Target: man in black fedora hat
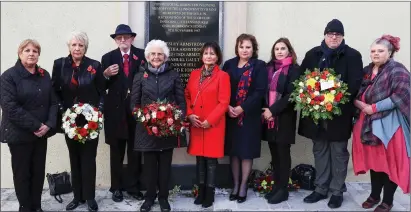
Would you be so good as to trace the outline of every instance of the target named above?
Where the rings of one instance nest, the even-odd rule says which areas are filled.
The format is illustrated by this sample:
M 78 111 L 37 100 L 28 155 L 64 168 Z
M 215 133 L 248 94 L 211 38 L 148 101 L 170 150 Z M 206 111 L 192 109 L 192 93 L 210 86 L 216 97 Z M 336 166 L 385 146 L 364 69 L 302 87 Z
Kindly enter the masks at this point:
M 118 46 L 118 48 L 103 55 L 101 62 L 106 80 L 106 92 L 104 113 L 105 119 L 105 142 L 110 145 L 110 156 L 111 186 L 110 191 L 113 193 L 112 198 L 114 202 L 121 202 L 123 199 L 122 191 L 125 190 L 132 196 L 139 200 L 143 200 L 143 195 L 140 191 L 141 157 L 141 153 L 133 151 L 135 126 L 135 121 L 130 110 L 130 97 L 133 79 L 140 65 L 145 62 L 144 50 L 134 47 L 132 44 L 136 35 L 128 25 L 121 24 L 116 27 L 115 33 L 110 35 L 115 41 Z M 127 145 L 127 156 L 128 160 L 127 167 L 127 176 L 122 176 L 123 162 Z M 125 182 L 124 179 L 130 179 Z

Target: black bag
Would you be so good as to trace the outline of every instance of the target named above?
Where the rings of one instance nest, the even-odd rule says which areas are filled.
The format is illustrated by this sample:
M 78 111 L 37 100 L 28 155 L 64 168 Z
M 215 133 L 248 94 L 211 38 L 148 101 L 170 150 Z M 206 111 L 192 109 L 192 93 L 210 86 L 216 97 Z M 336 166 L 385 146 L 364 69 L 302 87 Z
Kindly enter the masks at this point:
M 60 195 L 62 194 L 66 194 L 72 192 L 72 189 L 70 180 L 70 176 L 67 172 L 63 172 L 61 173 L 51 174 L 47 173 L 46 177 L 48 182 L 50 191 L 50 195 L 55 197 L 56 200 L 60 203 L 64 202 L 63 201 Z M 59 199 L 57 197 L 58 195 Z
M 296 167 L 292 169 L 291 173 L 291 177 L 292 181 L 296 181 L 300 188 L 308 190 L 314 190 L 315 188 L 314 182 L 315 180 L 316 175 L 316 171 L 314 167 L 310 165 L 306 164 L 300 164 L 296 166 Z

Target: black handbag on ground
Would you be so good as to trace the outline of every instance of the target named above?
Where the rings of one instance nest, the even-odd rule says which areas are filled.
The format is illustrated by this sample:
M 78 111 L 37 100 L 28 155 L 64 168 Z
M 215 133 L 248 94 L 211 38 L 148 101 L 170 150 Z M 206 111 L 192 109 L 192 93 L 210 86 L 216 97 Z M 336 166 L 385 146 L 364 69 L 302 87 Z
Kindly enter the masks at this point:
M 310 165 L 306 164 L 300 164 L 296 166 L 296 167 L 292 169 L 291 173 L 291 177 L 292 181 L 296 181 L 300 188 L 308 190 L 314 190 L 315 188 L 314 182 L 315 180 L 316 175 L 316 171 L 314 167 Z
M 63 201 L 61 197 L 62 194 L 66 194 L 72 192 L 71 182 L 70 180 L 70 176 L 67 172 L 63 172 L 61 173 L 51 174 L 47 173 L 46 177 L 48 182 L 50 191 L 50 195 L 55 197 L 54 198 L 60 203 L 64 202 Z

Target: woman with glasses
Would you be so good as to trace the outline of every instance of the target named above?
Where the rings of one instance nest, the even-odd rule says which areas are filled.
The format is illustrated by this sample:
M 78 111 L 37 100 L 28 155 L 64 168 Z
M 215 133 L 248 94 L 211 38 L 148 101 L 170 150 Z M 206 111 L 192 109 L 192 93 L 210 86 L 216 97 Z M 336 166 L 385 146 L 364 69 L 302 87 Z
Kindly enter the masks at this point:
M 89 42 L 87 34 L 83 32 L 73 32 L 67 43 L 69 50 L 69 55 L 58 59 L 54 61 L 52 77 L 52 84 L 58 98 L 59 104 L 59 112 L 64 113 L 69 108 L 78 103 L 87 103 L 98 108 L 101 112 L 103 109 L 103 97 L 105 93 L 105 79 L 103 75 L 100 62 L 89 58 L 84 55 L 87 51 Z M 77 208 L 79 204 L 87 202 L 89 211 L 98 211 L 98 206 L 95 197 L 96 167 L 96 158 L 98 142 L 99 137 L 91 140 L 87 140 L 84 144 L 69 138 L 66 134 L 65 138 L 69 151 L 71 174 L 74 199 L 66 206 L 66 210 L 73 210 Z
M 132 110 L 136 107 L 141 108 L 160 100 L 166 100 L 170 103 L 175 103 L 182 110 L 182 114 L 186 114 L 186 105 L 183 88 L 179 73 L 174 69 L 168 61 L 170 51 L 165 42 L 160 40 L 152 40 L 147 45 L 145 49 L 145 55 L 147 62 L 140 66 L 139 72 L 135 75 L 132 88 L 130 109 Z M 137 122 L 135 135 L 134 150 L 143 152 L 144 159 L 143 172 L 146 179 L 146 186 L 147 190 L 144 203 L 140 206 L 140 211 L 150 211 L 154 203 L 157 196 L 161 211 L 170 211 L 171 207 L 168 201 L 169 191 L 168 187 L 171 171 L 171 167 L 173 152 L 174 148 L 182 147 L 179 137 L 157 137 L 151 133 L 150 134 L 141 122 Z M 157 195 L 157 186 L 159 191 Z

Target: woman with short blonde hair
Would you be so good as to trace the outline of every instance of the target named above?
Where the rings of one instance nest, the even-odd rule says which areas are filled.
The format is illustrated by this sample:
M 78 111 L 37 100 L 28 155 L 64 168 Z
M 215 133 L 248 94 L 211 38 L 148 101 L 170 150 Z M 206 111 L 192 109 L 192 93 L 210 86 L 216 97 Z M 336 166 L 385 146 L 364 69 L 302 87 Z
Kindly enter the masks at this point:
M 41 198 L 45 175 L 45 165 L 47 149 L 47 139 L 54 134 L 56 126 L 57 104 L 55 95 L 51 85 L 50 75 L 47 71 L 37 65 L 41 49 L 40 44 L 36 41 L 32 39 L 26 39 L 18 46 L 18 59 L 15 65 L 3 73 L 0 77 L 0 103 L 3 113 L 0 128 L 0 142 L 8 144 L 10 150 L 15 191 L 20 206 L 18 211 L 42 211 L 41 206 Z
M 67 43 L 70 55 L 54 60 L 52 79 L 53 83 L 53 87 L 57 95 L 59 103 L 59 113 L 62 114 L 76 103 L 87 103 L 99 109 L 103 113 L 103 99 L 105 92 L 105 80 L 100 62 L 87 57 L 85 54 L 88 48 L 89 39 L 86 33 L 82 32 L 72 32 Z M 99 137 L 87 141 L 83 144 L 69 138 L 66 134 L 65 138 L 69 151 L 70 162 L 74 199 L 66 206 L 66 210 L 73 210 L 77 208 L 79 204 L 87 201 L 89 211 L 97 211 L 98 207 L 95 198 L 96 168 L 96 158 L 98 142 Z M 60 121 L 59 127 L 62 125 Z

